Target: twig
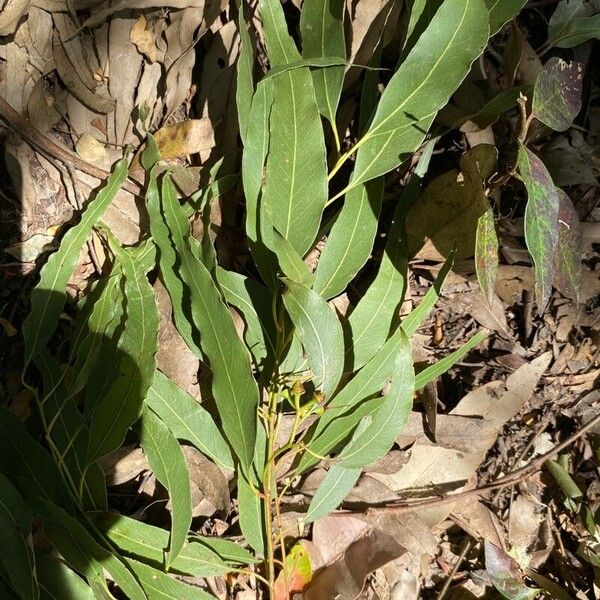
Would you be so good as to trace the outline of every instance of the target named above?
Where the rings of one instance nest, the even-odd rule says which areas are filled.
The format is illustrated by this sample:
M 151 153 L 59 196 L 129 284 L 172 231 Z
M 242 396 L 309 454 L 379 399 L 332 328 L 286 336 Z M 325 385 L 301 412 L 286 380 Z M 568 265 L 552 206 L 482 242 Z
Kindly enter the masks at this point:
M 436 600 L 443 600 L 447 593 L 450 587 L 453 578 L 456 574 L 459 568 L 467 554 L 470 550 L 473 544 L 473 540 L 469 538 L 466 542 L 462 551 L 460 555 L 455 563 L 451 572 L 446 579 L 443 586 L 438 595 Z
M 110 176 L 109 172 L 88 162 L 55 141 L 34 127 L 0 96 L 0 120 L 4 122 L 11 131 L 46 156 L 56 159 L 68 166 L 100 180 L 104 180 Z M 123 182 L 123 189 L 139 197 L 141 190 L 140 184 L 130 179 Z
M 564 449 L 569 446 L 600 422 L 600 413 L 565 440 L 546 453 L 534 459 L 528 464 L 494 481 L 486 483 L 478 487 L 442 497 L 434 497 L 413 501 L 401 501 L 379 505 L 372 505 L 362 510 L 342 510 L 332 514 L 339 515 L 384 512 L 390 511 L 398 514 L 415 510 L 453 503 L 457 501 L 476 496 L 481 496 L 485 492 L 495 489 L 506 487 L 520 482 L 526 477 L 541 469 L 545 462 L 555 457 Z

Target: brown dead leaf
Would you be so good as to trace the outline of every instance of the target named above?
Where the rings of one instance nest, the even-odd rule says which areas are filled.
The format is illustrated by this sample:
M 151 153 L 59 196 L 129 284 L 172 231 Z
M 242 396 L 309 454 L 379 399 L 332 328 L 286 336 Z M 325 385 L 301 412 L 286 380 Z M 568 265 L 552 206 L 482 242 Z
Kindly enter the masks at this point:
M 30 0 L 8 0 L 0 12 L 0 36 L 8 36 L 14 34 L 21 18 L 29 9 Z
M 141 448 L 133 445 L 129 445 L 120 448 L 114 452 L 100 459 L 99 462 L 105 474 L 107 486 L 113 486 L 120 485 L 129 481 L 139 476 L 142 472 L 151 470 L 148 462 Z
M 158 55 L 158 50 L 153 32 L 148 28 L 148 24 L 145 16 L 141 14 L 130 30 L 130 40 L 136 47 L 139 53 L 143 55 L 152 63 L 156 62 Z

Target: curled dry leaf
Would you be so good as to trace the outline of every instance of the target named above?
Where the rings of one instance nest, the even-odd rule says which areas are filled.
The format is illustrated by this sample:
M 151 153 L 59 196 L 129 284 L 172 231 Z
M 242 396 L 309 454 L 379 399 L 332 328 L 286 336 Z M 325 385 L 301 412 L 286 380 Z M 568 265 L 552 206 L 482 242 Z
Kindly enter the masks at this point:
M 136 47 L 139 53 L 143 55 L 152 63 L 157 61 L 159 51 L 157 47 L 154 35 L 151 29 L 148 28 L 148 23 L 144 15 L 141 14 L 130 30 L 130 40 Z
M 7 0 L 0 12 L 0 36 L 8 36 L 14 34 L 19 24 L 21 17 L 29 10 L 30 0 Z

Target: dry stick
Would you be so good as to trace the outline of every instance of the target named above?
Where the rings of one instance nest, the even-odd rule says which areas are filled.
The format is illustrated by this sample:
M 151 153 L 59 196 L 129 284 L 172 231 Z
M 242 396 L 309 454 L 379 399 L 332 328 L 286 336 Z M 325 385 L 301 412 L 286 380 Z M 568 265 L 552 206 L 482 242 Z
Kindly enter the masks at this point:
M 463 499 L 481 495 L 487 491 L 509 486 L 517 483 L 533 472 L 540 470 L 545 462 L 559 454 L 562 450 L 569 446 L 596 425 L 600 423 L 600 413 L 580 429 L 549 451 L 533 460 L 527 465 L 495 481 L 490 482 L 478 487 L 442 497 L 429 498 L 416 501 L 403 501 L 379 506 L 375 505 L 362 510 L 343 510 L 331 514 L 338 515 L 391 511 L 398 514 L 424 508 L 452 503 Z
M 472 539 L 467 539 L 462 551 L 455 563 L 452 570 L 446 579 L 442 588 L 437 596 L 436 600 L 443 600 L 447 593 L 452 583 L 452 580 L 458 571 L 459 568 L 467 554 L 470 550 L 473 544 Z
M 86 161 L 32 126 L 28 121 L 0 96 L 0 118 L 11 131 L 42 153 L 84 173 L 100 180 L 104 180 L 111 176 L 109 172 Z M 126 180 L 123 184 L 122 188 L 138 197 L 141 191 L 141 186 L 133 180 Z

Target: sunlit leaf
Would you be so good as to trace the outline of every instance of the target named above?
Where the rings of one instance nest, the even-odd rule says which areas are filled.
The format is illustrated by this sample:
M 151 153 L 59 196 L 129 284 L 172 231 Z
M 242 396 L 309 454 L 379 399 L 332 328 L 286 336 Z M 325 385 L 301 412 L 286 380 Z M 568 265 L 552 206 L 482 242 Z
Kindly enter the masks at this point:
M 273 234 L 274 249 L 277 255 L 281 272 L 288 278 L 307 287 L 311 287 L 314 279 L 313 274 L 289 241 L 274 229 Z
M 241 0 L 238 3 L 239 18 L 238 23 L 238 27 L 240 38 L 240 51 L 237 64 L 236 102 L 240 136 L 244 145 L 246 144 L 246 132 L 250 122 L 251 103 L 254 92 L 253 67 L 255 50 L 249 33 L 244 11 L 245 3 Z
M 132 559 L 125 559 L 128 567 L 135 575 L 144 591 L 149 599 L 182 600 L 214 600 L 214 596 L 206 592 L 199 587 L 190 585 L 171 576 L 159 570 Z
M 329 399 L 336 389 L 343 371 L 344 344 L 341 324 L 335 313 L 328 305 L 326 301 L 313 291 L 300 284 L 287 279 L 284 283 L 285 287 L 283 297 L 286 308 L 296 329 L 296 334 L 302 342 L 307 355 L 315 387 L 323 393 Z
M 114 513 L 93 513 L 91 517 L 94 523 L 123 554 L 151 564 L 161 569 L 164 561 L 164 548 L 169 544 L 169 533 L 163 529 Z M 227 540 L 195 536 L 194 541 L 189 541 L 170 565 L 170 571 L 200 577 L 211 577 L 225 574 L 233 568 L 231 563 L 251 563 L 253 559 L 251 555 L 236 544 Z M 224 554 L 235 555 L 233 560 Z
M 273 225 L 292 245 L 300 255 L 304 255 L 314 241 L 320 224 L 322 214 L 327 198 L 327 176 L 326 153 L 320 115 L 309 68 L 301 68 L 287 72 L 273 80 L 275 89 L 269 124 L 270 140 L 267 161 L 264 201 L 271 214 Z M 279 0 L 262 0 L 260 6 L 268 57 L 272 66 L 291 63 L 301 58 L 288 32 L 282 6 Z
M 582 104 L 581 95 L 582 91 L 583 67 L 579 62 L 567 62 L 557 57 L 553 57 L 545 64 L 543 69 L 538 76 L 535 83 L 533 96 L 532 111 L 536 118 L 555 131 L 565 131 L 572 125 L 573 121 L 581 109 Z
M 0 546 L 0 561 L 4 566 L 13 589 L 25 600 L 36 600 L 40 597 L 31 537 L 32 529 L 32 515 L 19 492 L 5 476 L 0 473 L 0 527 L 3 533 L 3 540 Z
M 559 199 L 558 228 L 558 243 L 556 247 L 554 259 L 555 271 L 554 284 L 561 293 L 577 302 L 579 298 L 581 283 L 581 274 L 582 238 L 579 217 L 572 202 L 565 192 L 557 188 Z
M 187 534 L 191 526 L 192 512 L 190 477 L 186 460 L 177 440 L 160 418 L 150 408 L 145 408 L 139 420 L 138 429 L 141 445 L 156 478 L 167 490 L 171 503 L 171 533 L 168 545 L 168 550 L 165 546 L 165 566 L 168 570 L 173 561 L 178 555 L 186 542 Z
M 310 583 L 312 576 L 312 569 L 309 555 L 302 545 L 296 543 L 287 554 L 284 565 L 274 584 L 273 592 L 274 600 L 287 600 L 293 594 L 301 593 L 306 586 Z
M 371 253 L 376 235 L 383 193 L 383 180 L 379 178 L 352 189 L 346 195 L 344 205 L 329 235 L 315 273 L 314 289 L 324 297 L 328 299 L 342 292 L 366 262 Z
M 555 248 L 559 240 L 558 229 L 559 197 L 551 177 L 541 160 L 524 146 L 520 144 L 518 155 L 519 170 L 527 190 L 528 198 L 525 214 L 525 238 L 527 247 L 533 258 L 535 275 L 535 294 L 539 313 L 543 312 L 550 296 L 552 283 L 554 278 L 554 258 Z
M 250 356 L 237 334 L 231 313 L 223 301 L 221 293 L 212 276 L 190 247 L 190 227 L 178 201 L 170 178 L 165 175 L 160 196 L 157 191 L 149 195 L 147 200 L 153 238 L 159 249 L 160 266 L 174 309 L 175 323 L 191 350 L 200 358 L 208 361 L 212 374 L 212 390 L 225 434 L 244 467 L 249 467 L 254 449 L 256 425 L 255 412 L 258 401 L 258 388 L 252 373 Z M 195 340 L 199 331 L 200 343 Z
M 66 299 L 66 289 L 68 281 L 75 268 L 80 252 L 94 225 L 98 222 L 126 179 L 128 171 L 128 161 L 124 158 L 117 163 L 111 175 L 102 188 L 86 207 L 78 224 L 70 229 L 63 237 L 59 248 L 48 260 L 40 272 L 40 281 L 31 293 L 31 310 L 23 326 L 23 335 L 25 347 L 25 365 L 29 364 L 38 348 L 44 347 L 55 329 Z
M 344 0 L 307 0 L 303 2 L 300 23 L 300 30 L 302 41 L 302 53 L 304 58 L 312 58 L 334 56 L 345 57 L 346 51 L 343 20 L 345 5 Z M 312 75 L 317 102 L 320 112 L 330 123 L 337 137 L 336 124 L 336 112 L 341 94 L 344 79 L 345 69 L 344 65 L 312 70 Z
M 448 100 L 467 74 L 471 64 L 482 52 L 487 42 L 489 33 L 488 12 L 483 0 L 446 0 L 434 16 L 428 26 L 386 87 L 369 128 L 351 151 L 358 151 L 351 186 L 355 186 L 386 173 L 400 164 L 419 147 L 437 112 Z
M 177 439 L 188 441 L 222 468 L 233 470 L 234 466 L 230 450 L 211 415 L 202 405 L 165 375 L 157 370 L 145 402 L 161 419 Z

